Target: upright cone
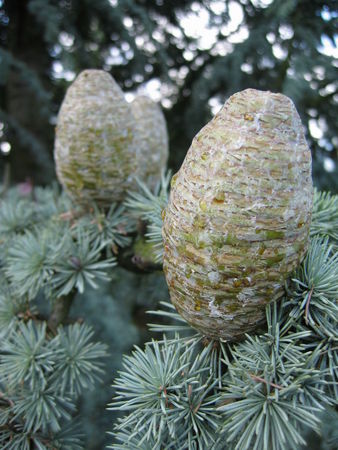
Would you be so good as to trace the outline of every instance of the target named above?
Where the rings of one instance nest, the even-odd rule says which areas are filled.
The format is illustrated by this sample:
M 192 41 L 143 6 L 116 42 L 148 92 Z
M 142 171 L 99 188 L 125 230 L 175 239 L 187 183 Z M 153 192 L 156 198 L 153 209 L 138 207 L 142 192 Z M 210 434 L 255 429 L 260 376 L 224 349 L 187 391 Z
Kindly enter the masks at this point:
M 55 158 L 57 175 L 61 183 L 73 199 L 80 203 L 96 202 L 102 206 L 109 206 L 112 202 L 123 200 L 128 189 L 134 186 L 134 178 L 137 166 L 136 130 L 134 119 L 130 106 L 126 101 L 122 91 L 111 76 L 107 72 L 100 70 L 84 70 L 68 89 L 58 115 L 55 144 Z
M 161 172 L 165 170 L 168 158 L 168 137 L 166 123 L 163 113 L 160 107 L 149 98 L 145 96 L 137 96 L 131 104 L 131 106 L 135 121 L 137 130 L 137 135 L 139 140 L 138 145 L 138 177 L 149 187 L 153 189 L 161 177 Z
M 164 255 L 164 268 L 172 301 L 180 314 L 193 326 L 209 337 L 232 341 L 241 339 L 244 334 L 253 330 L 264 321 L 266 303 L 282 298 L 284 281 L 302 260 L 307 249 L 312 207 L 311 155 L 305 140 L 299 116 L 291 100 L 283 95 L 249 89 L 231 96 L 220 111 L 195 137 L 179 172 L 173 177 L 170 198 L 164 220 L 163 234 L 165 250 Z

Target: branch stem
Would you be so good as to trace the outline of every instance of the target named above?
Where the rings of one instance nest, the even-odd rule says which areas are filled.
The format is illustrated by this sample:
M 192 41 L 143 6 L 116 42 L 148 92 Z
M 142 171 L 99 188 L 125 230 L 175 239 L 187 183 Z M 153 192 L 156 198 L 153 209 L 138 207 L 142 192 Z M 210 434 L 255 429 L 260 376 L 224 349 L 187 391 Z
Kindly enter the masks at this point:
M 263 378 L 252 374 L 249 374 L 252 379 L 256 381 L 262 382 L 262 383 L 270 385 L 270 386 L 280 390 L 284 387 L 271 382 L 269 382 Z
M 69 294 L 58 298 L 54 300 L 51 314 L 48 320 L 48 326 L 54 333 L 60 324 L 64 323 L 67 318 L 73 301 L 75 297 L 75 291 L 71 291 Z

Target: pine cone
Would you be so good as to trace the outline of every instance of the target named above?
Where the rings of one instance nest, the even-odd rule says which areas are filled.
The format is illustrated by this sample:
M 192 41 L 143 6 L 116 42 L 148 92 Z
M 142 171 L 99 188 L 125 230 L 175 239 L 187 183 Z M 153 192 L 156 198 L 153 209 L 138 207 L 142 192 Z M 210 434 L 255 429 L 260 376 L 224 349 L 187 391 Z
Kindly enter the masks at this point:
M 178 311 L 191 325 L 212 338 L 221 338 L 231 341 L 238 340 L 264 322 L 266 304 L 282 298 L 284 281 L 302 260 L 307 249 L 312 206 L 311 154 L 304 137 L 300 118 L 291 100 L 283 95 L 248 89 L 232 96 L 220 111 L 195 137 L 179 172 L 173 177 L 170 198 L 164 220 L 163 235 L 165 248 L 164 267 L 172 301 Z
M 135 124 L 130 105 L 126 101 L 122 91 L 111 76 L 107 72 L 100 70 L 84 70 L 76 79 L 68 89 L 60 109 L 56 131 L 55 152 L 56 171 L 60 182 L 73 199 L 80 203 L 88 203 L 88 201 L 95 201 L 102 206 L 109 206 L 112 202 L 123 200 L 128 189 L 134 186 L 134 177 L 137 165 L 136 158 L 137 149 L 135 145 Z
M 164 116 L 160 107 L 149 98 L 145 96 L 140 96 L 135 98 L 131 105 L 136 124 L 139 141 L 138 148 L 138 177 L 149 187 L 153 189 L 160 180 L 161 173 L 166 167 L 168 156 L 168 137 L 166 123 Z

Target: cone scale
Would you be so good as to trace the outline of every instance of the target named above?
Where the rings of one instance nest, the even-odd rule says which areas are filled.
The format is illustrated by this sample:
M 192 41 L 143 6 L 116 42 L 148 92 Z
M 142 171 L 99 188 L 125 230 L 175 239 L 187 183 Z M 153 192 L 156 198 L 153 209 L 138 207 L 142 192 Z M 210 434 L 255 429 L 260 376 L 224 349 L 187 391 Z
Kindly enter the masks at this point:
M 303 259 L 307 249 L 312 207 L 311 155 L 304 137 L 301 121 L 292 101 L 283 95 L 248 89 L 231 96 L 220 111 L 195 137 L 180 170 L 173 178 L 169 203 L 165 213 L 163 230 L 164 246 L 164 269 L 172 301 L 178 311 L 189 324 L 211 338 L 233 341 L 239 340 L 263 323 L 265 318 L 265 305 L 283 297 L 285 280 Z

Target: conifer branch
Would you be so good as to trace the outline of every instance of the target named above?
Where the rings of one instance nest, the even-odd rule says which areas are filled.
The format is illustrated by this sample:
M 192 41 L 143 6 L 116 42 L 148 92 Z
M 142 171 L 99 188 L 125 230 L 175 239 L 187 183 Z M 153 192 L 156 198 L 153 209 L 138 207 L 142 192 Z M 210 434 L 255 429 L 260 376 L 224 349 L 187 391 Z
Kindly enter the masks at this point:
M 311 230 L 311 235 L 319 235 L 328 236 L 333 240 L 333 244 L 337 246 L 338 238 L 338 195 L 334 195 L 328 192 L 321 192 L 316 189 L 314 191 L 314 204 L 312 217 Z

